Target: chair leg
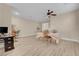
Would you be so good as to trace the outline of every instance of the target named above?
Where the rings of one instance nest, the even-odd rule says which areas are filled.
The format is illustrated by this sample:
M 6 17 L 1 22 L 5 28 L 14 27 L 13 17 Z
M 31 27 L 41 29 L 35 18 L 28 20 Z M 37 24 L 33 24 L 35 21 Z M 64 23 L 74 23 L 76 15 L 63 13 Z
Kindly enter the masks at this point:
M 56 40 L 55 43 L 58 44 L 59 42 L 59 40 Z
M 49 38 L 48 41 L 48 43 L 52 43 L 52 38 Z

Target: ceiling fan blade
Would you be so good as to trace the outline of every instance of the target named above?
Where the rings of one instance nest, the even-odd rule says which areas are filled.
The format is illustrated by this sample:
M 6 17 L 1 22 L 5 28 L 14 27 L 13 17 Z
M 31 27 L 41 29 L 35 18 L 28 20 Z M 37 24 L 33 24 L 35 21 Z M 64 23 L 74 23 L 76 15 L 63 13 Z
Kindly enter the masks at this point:
M 52 13 L 53 13 L 53 11 L 49 12 Z
M 50 15 L 50 12 L 48 12 L 47 15 Z
M 56 16 L 56 14 L 51 14 L 52 16 Z

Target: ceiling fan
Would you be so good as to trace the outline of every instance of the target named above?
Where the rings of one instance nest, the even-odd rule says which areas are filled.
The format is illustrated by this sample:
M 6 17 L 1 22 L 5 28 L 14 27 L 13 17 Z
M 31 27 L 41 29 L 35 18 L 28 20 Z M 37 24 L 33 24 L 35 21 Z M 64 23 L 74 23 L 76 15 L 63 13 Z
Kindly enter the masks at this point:
M 55 16 L 57 15 L 53 13 L 53 11 L 48 10 L 47 15 L 50 16 L 48 15 Z

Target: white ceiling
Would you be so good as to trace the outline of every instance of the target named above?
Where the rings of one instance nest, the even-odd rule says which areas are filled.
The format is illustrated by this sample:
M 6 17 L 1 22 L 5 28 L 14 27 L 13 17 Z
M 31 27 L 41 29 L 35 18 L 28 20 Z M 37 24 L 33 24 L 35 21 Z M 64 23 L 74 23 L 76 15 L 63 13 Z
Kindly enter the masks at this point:
M 27 19 L 38 21 L 38 22 L 45 21 L 47 20 L 47 16 L 46 13 L 48 9 L 51 10 L 53 10 L 55 14 L 56 13 L 58 15 L 64 13 L 71 11 L 72 11 L 79 8 L 79 4 L 72 3 L 74 4 L 68 3 L 13 3 L 9 4 L 11 6 L 15 9 L 13 10 L 19 12 L 20 15 L 19 16 L 24 18 Z

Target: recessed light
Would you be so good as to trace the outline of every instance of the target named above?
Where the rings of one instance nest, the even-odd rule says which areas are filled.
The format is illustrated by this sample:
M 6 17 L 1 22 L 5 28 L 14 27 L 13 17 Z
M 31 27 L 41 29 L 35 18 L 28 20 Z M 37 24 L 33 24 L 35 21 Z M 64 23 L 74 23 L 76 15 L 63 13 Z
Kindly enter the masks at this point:
M 20 15 L 19 12 L 15 12 L 16 15 Z
M 20 15 L 20 13 L 16 11 L 13 11 L 13 14 L 16 15 Z

